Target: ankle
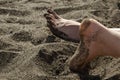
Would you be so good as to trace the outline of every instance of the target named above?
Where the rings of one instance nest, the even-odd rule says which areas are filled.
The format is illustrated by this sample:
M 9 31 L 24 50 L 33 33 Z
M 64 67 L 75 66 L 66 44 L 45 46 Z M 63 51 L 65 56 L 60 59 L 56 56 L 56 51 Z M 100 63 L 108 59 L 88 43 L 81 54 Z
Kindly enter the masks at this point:
M 84 37 L 85 39 L 86 37 L 89 41 L 93 41 L 100 38 L 100 35 L 105 32 L 105 27 L 101 24 L 95 20 L 93 19 L 86 19 L 81 23 L 80 30 L 80 35 Z

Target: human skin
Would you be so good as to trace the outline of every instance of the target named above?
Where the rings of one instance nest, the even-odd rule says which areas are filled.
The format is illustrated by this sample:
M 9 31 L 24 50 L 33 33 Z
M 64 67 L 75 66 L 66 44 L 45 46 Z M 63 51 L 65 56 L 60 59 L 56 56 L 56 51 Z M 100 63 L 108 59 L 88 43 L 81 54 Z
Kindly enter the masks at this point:
M 83 69 L 86 64 L 91 61 L 98 56 L 111 56 L 117 58 L 119 58 L 120 56 L 120 42 L 119 44 L 120 39 L 120 35 L 119 30 L 106 28 L 106 27 L 97 21 L 93 19 L 88 19 L 86 20 L 85 20 L 81 23 L 79 31 L 80 31 L 80 35 L 82 40 L 80 41 L 82 41 L 81 45 L 79 45 L 76 51 L 76 52 L 71 58 L 69 62 L 69 66 L 72 71 L 77 72 Z
M 54 34 L 59 37 L 66 40 L 76 42 L 80 42 L 80 43 L 75 53 L 71 58 L 69 61 L 69 66 L 72 71 L 77 72 L 81 70 L 86 64 L 98 56 L 107 56 L 120 57 L 120 29 L 118 28 L 108 28 L 103 25 L 97 21 L 93 19 L 87 19 L 82 21 L 82 23 L 77 22 L 75 21 L 64 19 L 57 15 L 54 11 L 50 10 L 48 10 L 48 14 L 45 14 L 45 16 L 49 25 L 50 26 L 48 26 L 53 33 Z M 60 34 L 57 33 L 60 32 Z M 62 34 L 64 35 L 61 35 Z

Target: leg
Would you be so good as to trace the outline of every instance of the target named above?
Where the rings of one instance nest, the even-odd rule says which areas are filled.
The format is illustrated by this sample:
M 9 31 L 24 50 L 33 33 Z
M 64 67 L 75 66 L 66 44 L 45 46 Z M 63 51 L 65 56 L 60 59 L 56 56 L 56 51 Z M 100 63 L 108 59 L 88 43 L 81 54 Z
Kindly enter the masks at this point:
M 56 15 L 58 14 L 51 10 L 48 10 L 48 13 L 44 15 L 47 21 L 48 25 L 48 26 L 53 34 L 57 36 L 58 37 L 62 38 L 62 39 L 74 42 L 79 42 L 80 41 L 79 32 L 79 26 L 82 24 L 80 23 L 72 20 L 68 20 L 63 18 L 58 15 Z M 111 30 L 111 31 L 115 31 L 120 32 L 120 28 L 107 28 Z
M 120 38 L 120 34 L 118 34 L 119 32 L 112 30 L 109 29 L 104 26 L 95 20 L 91 19 L 87 19 L 89 20 L 85 20 L 81 23 L 81 27 L 80 31 L 81 30 L 80 34 L 82 34 L 82 37 L 80 37 L 81 41 L 81 42 L 78 47 L 75 53 L 70 60 L 69 65 L 70 70 L 76 73 L 81 72 L 79 73 L 83 72 L 81 73 L 88 71 L 83 69 L 87 68 L 86 67 L 88 63 L 89 62 L 94 59 L 96 58 L 94 57 L 100 56 L 104 56 L 108 55 L 106 56 L 120 57 L 120 49 L 119 51 L 120 43 L 119 45 Z

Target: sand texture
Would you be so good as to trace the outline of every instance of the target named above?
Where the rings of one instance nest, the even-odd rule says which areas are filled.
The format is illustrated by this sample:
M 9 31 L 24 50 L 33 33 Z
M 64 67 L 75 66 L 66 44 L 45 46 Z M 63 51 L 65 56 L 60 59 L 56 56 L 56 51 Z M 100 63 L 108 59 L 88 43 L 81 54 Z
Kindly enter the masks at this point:
M 120 80 L 120 59 L 116 59 L 111 57 L 100 57 L 91 62 L 89 71 L 84 71 L 84 74 L 75 74 L 70 71 L 67 64 L 68 59 L 73 55 L 75 51 L 78 44 L 70 42 L 68 42 L 58 38 L 51 33 L 46 24 L 46 21 L 43 15 L 45 12 L 46 14 L 46 8 L 51 7 L 61 16 L 64 18 L 69 19 L 79 19 L 80 23 L 84 18 L 93 18 L 99 21 L 108 27 L 120 27 L 120 0 L 0 0 L 0 80 Z

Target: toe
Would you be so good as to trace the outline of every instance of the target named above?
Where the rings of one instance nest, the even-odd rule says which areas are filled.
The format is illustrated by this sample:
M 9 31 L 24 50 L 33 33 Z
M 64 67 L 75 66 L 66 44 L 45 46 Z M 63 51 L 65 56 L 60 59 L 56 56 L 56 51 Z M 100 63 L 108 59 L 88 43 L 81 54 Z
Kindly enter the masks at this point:
M 45 19 L 48 15 L 46 12 L 44 15 Z
M 47 12 L 51 14 L 53 14 L 56 19 L 60 19 L 60 16 L 54 11 L 50 9 L 48 9 Z
M 44 17 L 49 20 L 51 19 L 55 21 L 56 20 L 55 16 L 54 16 L 51 14 L 46 13 L 45 15 L 44 13 Z
M 50 25 L 55 26 L 56 24 L 53 20 L 49 20 L 47 21 Z
M 51 14 L 46 14 L 48 13 L 44 14 L 44 17 L 48 20 L 52 19 L 53 18 L 49 15 Z

